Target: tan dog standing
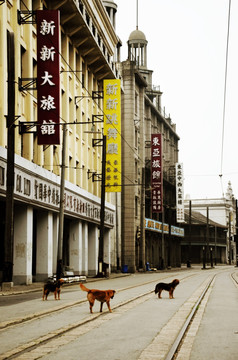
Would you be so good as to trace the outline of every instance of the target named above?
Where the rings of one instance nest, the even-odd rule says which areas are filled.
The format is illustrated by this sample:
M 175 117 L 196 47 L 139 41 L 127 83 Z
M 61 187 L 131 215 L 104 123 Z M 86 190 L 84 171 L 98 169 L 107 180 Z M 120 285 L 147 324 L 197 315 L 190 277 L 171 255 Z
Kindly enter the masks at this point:
M 105 290 L 89 289 L 85 287 L 81 282 L 80 285 L 81 290 L 86 291 L 87 293 L 87 298 L 89 302 L 90 309 L 90 313 L 93 313 L 92 309 L 94 305 L 95 300 L 97 300 L 101 303 L 100 308 L 100 312 L 102 312 L 103 304 L 105 301 L 108 307 L 110 313 L 111 312 L 112 312 L 110 305 L 110 299 L 112 299 L 113 298 L 116 291 L 114 290 Z

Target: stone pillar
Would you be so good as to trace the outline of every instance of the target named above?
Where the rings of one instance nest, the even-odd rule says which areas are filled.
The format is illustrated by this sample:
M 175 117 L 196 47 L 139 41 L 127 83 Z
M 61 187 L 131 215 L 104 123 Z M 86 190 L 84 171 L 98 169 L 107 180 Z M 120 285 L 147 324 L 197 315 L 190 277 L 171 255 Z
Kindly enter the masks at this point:
M 32 284 L 32 251 L 33 229 L 33 209 L 28 206 L 16 206 L 14 212 L 15 210 L 14 219 L 14 256 L 13 279 L 14 284 Z
M 37 257 L 36 264 L 36 281 L 45 281 L 49 277 L 53 275 L 53 216 L 51 212 L 40 212 L 39 210 L 37 217 L 37 254 L 36 259 Z
M 75 275 L 80 275 L 82 271 L 82 222 L 76 220 L 76 221 L 71 222 L 70 226 L 69 245 L 69 261 L 70 267 L 72 267 Z
M 88 224 L 84 222 L 82 224 L 82 275 L 88 275 L 88 255 L 89 257 L 88 250 Z
M 94 276 L 97 274 L 98 270 L 98 253 L 99 247 L 98 230 L 97 226 L 93 225 L 90 225 L 88 229 L 88 275 L 93 276 Z
M 59 218 L 58 214 L 53 214 L 53 273 L 56 274 L 57 267 L 57 263 L 58 245 L 58 240 L 59 222 Z
M 111 252 L 110 235 L 110 230 L 106 229 L 104 231 L 104 260 L 103 258 L 104 263 L 108 264 L 108 276 L 110 272 L 111 262 Z

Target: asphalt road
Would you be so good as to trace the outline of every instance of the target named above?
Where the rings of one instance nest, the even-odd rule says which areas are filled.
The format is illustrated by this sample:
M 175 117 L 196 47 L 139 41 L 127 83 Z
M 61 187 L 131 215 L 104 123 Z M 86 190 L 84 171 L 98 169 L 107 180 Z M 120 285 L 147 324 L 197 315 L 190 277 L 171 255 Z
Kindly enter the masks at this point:
M 88 283 L 86 287 L 105 289 L 111 288 L 117 291 L 114 298 L 110 303 L 114 313 L 109 313 L 105 304 L 103 314 L 99 316 L 100 303 L 95 303 L 93 316 L 90 314 L 85 292 L 81 291 L 78 285 L 62 288 L 61 301 L 55 301 L 52 294 L 47 301 L 42 301 L 42 291 L 18 295 L 0 297 L 0 318 L 1 323 L 27 317 L 33 314 L 49 311 L 48 315 L 4 329 L 0 331 L 1 344 L 0 349 L 0 359 L 4 359 L 4 354 L 21 346 L 32 343 L 37 345 L 37 341 L 40 337 L 45 338 L 77 323 L 95 319 L 64 334 L 52 341 L 44 345 L 18 357 L 18 359 L 66 359 L 95 360 L 99 358 L 114 360 L 146 360 L 163 359 L 179 329 L 180 324 L 184 322 L 195 298 L 194 296 L 207 280 L 217 273 L 197 334 L 193 336 L 191 360 L 219 360 L 236 359 L 237 347 L 237 332 L 238 316 L 236 310 L 238 295 L 237 289 L 230 277 L 230 273 L 236 271 L 232 266 L 203 271 L 200 267 L 176 271 L 130 275 L 122 278 L 106 279 Z M 175 292 L 175 299 L 170 300 L 167 292 L 162 292 L 162 299 L 158 299 L 153 291 L 156 283 L 160 281 L 169 281 L 178 277 L 181 281 Z M 77 302 L 76 306 L 52 312 L 60 307 L 68 306 Z M 154 339 L 158 339 L 153 353 L 151 349 Z M 137 297 L 135 301 L 122 305 L 128 300 Z

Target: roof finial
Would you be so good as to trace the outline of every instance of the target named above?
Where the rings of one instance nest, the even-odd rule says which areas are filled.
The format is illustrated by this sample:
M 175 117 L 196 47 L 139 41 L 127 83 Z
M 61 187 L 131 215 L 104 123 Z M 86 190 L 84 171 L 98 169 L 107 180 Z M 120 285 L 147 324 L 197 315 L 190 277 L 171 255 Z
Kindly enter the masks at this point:
M 138 30 L 138 0 L 136 0 L 137 5 L 136 14 L 136 30 Z

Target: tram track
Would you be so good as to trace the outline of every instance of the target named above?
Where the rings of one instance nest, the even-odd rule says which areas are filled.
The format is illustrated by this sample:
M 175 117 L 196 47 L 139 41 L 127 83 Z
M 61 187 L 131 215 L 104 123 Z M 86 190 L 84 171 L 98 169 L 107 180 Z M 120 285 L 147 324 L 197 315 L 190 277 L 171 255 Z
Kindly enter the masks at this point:
M 207 285 L 203 292 L 197 301 L 192 310 L 190 314 L 185 322 L 183 327 L 179 333 L 165 359 L 166 360 L 184 360 L 189 359 L 189 354 L 191 350 L 192 344 L 188 341 L 190 343 L 189 348 L 187 346 L 185 351 L 181 351 L 183 344 L 186 340 L 186 338 L 190 330 L 191 330 L 193 338 L 194 338 L 197 331 L 205 309 L 206 304 L 210 295 L 212 285 L 214 282 L 217 275 L 216 273 Z M 238 279 L 237 272 L 230 273 L 231 278 L 236 287 L 238 287 Z M 194 324 L 195 320 L 196 318 L 196 324 Z
M 150 299 L 154 290 L 150 290 L 123 301 L 112 307 L 113 314 L 107 312 L 91 314 L 84 319 L 60 328 L 44 335 L 25 344 L 19 346 L 1 355 L 0 356 L 0 360 L 7 359 L 27 359 L 27 354 L 30 354 L 30 359 L 39 359 L 44 353 L 47 354 L 58 344 L 60 338 L 60 345 L 65 341 L 66 343 L 72 341 L 82 335 L 103 323 L 124 312 Z M 154 283 L 154 279 L 135 286 L 133 285 L 124 288 L 118 289 L 118 293 L 124 291 L 152 283 Z M 180 275 L 180 280 L 183 281 L 196 275 L 194 274 L 190 274 L 182 277 Z M 83 300 L 77 303 L 83 304 L 88 300 Z M 164 277 L 163 280 L 170 277 L 171 276 Z M 72 307 L 77 305 L 75 303 Z
M 68 309 L 69 309 L 87 302 L 87 299 L 83 299 L 61 305 L 55 308 L 52 308 L 38 312 L 26 315 L 25 315 L 21 317 L 6 321 L 0 323 L 0 331 L 4 329 L 24 323 L 26 323 L 35 319 L 38 319 L 48 315 L 51 314 Z M 155 280 L 151 280 L 143 283 L 139 285 L 131 285 L 124 288 L 118 289 L 116 290 L 117 292 L 118 293 L 132 289 L 139 286 L 143 286 L 147 284 L 154 283 L 155 283 Z M 166 279 L 171 277 L 171 275 L 164 277 L 160 280 L 162 281 L 166 280 Z M 186 275 L 182 280 L 195 275 L 191 274 L 190 275 Z
M 21 345 L 0 355 L 0 360 L 7 359 L 38 359 L 49 354 L 62 345 L 66 345 L 98 327 L 110 320 L 112 320 L 148 300 L 151 300 L 151 294 L 155 291 L 152 289 L 149 291 L 145 290 L 134 296 L 130 295 L 131 297 L 124 301 L 122 301 L 112 307 L 113 314 L 107 312 L 91 314 L 78 321 L 59 328 L 46 334 Z M 207 295 L 215 278 L 217 274 L 209 274 L 205 281 L 197 288 L 192 295 L 178 310 L 171 318 L 168 322 L 165 327 L 161 329 L 152 343 L 153 346 L 156 350 L 156 343 L 160 344 L 158 352 L 161 357 L 161 350 L 160 337 L 165 338 L 164 332 L 170 331 L 174 334 L 174 329 L 178 329 L 176 336 L 171 340 L 171 336 L 166 336 L 170 342 L 164 347 L 165 351 L 163 359 L 168 360 L 180 359 L 178 355 L 186 334 L 194 319 L 198 310 L 201 306 L 202 301 Z M 33 314 L 23 323 L 26 324 L 31 320 L 37 320 L 50 313 L 51 315 L 59 311 L 63 311 L 67 309 L 87 302 L 87 299 L 68 304 L 63 306 L 59 309 L 48 310 L 47 312 L 39 314 L 38 318 Z M 135 288 L 139 288 L 148 284 L 155 283 L 154 279 L 142 283 L 117 289 L 117 293 L 123 292 Z M 180 281 L 183 282 L 196 275 L 194 272 L 180 277 Z M 147 349 L 144 349 L 141 354 L 138 360 L 144 360 L 145 356 Z M 171 274 L 159 279 L 162 281 L 171 278 Z M 230 275 L 236 284 L 238 283 L 233 274 Z M 14 328 L 14 324 L 10 324 L 9 328 Z M 21 323 L 15 324 L 16 326 Z
M 50 343 L 53 341 L 57 341 L 58 338 L 63 336 L 75 330 L 80 329 L 80 333 L 84 333 L 84 328 L 89 329 L 93 327 L 97 326 L 100 318 L 102 322 L 106 318 L 111 318 L 111 316 L 115 316 L 115 313 L 111 315 L 111 314 L 107 312 L 101 313 L 94 313 L 81 320 L 58 329 L 48 333 L 38 338 L 28 342 L 27 344 L 20 345 L 15 348 L 0 355 L 0 360 L 7 359 L 22 358 L 18 356 L 24 357 L 26 353 L 34 351 L 38 353 L 37 348 L 42 348 L 45 344 L 48 349 Z M 65 306 L 63 306 L 59 309 L 53 309 L 53 311 L 48 310 L 47 312 L 29 315 L 26 319 L 22 319 L 22 323 L 19 318 L 18 321 L 14 320 L 6 327 L 1 329 L 0 332 L 6 330 L 6 328 L 17 326 L 21 324 L 36 320 L 48 315 L 49 313 L 52 314 L 58 311 L 63 311 L 69 308 L 88 302 L 87 299 L 72 303 Z M 152 293 L 154 292 L 154 289 L 130 298 L 115 305 L 112 308 L 113 311 L 117 310 L 121 308 L 123 312 L 128 310 L 126 309 L 133 307 L 133 303 L 143 302 L 150 298 Z M 144 286 L 151 283 L 155 284 L 155 280 L 150 280 L 142 283 L 138 285 L 131 285 L 117 290 L 117 293 Z M 195 275 L 196 274 L 189 274 L 179 278 L 183 281 Z M 166 280 L 167 278 L 171 278 L 171 274 L 167 276 L 160 280 Z M 31 355 L 31 359 L 35 357 Z M 37 359 L 38 355 L 34 358 Z M 88 325 L 94 323 L 94 325 Z

